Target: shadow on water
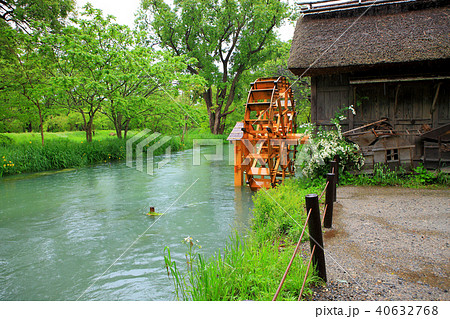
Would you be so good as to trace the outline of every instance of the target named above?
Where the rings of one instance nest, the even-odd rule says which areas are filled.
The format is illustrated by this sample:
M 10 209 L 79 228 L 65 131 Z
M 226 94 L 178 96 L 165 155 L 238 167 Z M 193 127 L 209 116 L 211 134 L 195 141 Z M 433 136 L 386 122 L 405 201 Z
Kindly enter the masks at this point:
M 193 154 L 191 150 L 173 154 L 169 163 L 159 169 L 151 176 L 128 167 L 123 163 L 115 163 L 51 174 L 34 174 L 0 180 L 0 299 L 5 300 L 75 300 L 90 286 L 81 300 L 173 300 L 173 289 L 164 266 L 164 247 L 169 245 L 174 259 L 183 267 L 186 250 L 182 242 L 188 235 L 199 241 L 203 247 L 201 251 L 208 256 L 224 246 L 233 229 L 245 230 L 251 217 L 252 193 L 248 188 L 235 188 L 233 181 L 233 166 L 228 163 L 228 147 L 225 147 L 224 161 L 208 161 L 202 158 L 200 165 L 193 165 Z M 150 206 L 154 206 L 157 212 L 166 214 L 162 216 L 146 216 Z M 110 265 L 128 248 L 127 252 L 112 266 Z M 206 147 L 202 152 L 213 152 Z M 156 163 L 164 157 L 158 157 Z M 104 276 L 98 279 L 104 271 Z

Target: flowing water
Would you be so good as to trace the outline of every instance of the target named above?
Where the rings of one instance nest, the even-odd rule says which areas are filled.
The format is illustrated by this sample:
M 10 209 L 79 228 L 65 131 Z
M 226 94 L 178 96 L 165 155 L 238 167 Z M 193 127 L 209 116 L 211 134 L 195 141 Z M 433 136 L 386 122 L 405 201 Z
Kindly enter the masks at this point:
M 0 300 L 97 300 L 174 300 L 173 287 L 164 267 L 164 247 L 170 246 L 172 257 L 183 268 L 186 248 L 182 241 L 188 235 L 199 241 L 202 246 L 200 251 L 209 256 L 225 246 L 226 241 L 235 228 L 242 229 L 248 226 L 252 208 L 251 191 L 244 187 L 235 188 L 233 182 L 233 166 L 229 164 L 227 150 L 222 161 L 208 161 L 203 157 L 200 165 L 193 165 L 193 151 L 172 154 L 169 164 L 155 170 L 152 176 L 128 167 L 123 163 L 107 164 L 63 172 L 25 175 L 3 178 L 0 183 Z M 157 212 L 166 214 L 156 217 L 146 216 L 150 206 L 154 206 Z

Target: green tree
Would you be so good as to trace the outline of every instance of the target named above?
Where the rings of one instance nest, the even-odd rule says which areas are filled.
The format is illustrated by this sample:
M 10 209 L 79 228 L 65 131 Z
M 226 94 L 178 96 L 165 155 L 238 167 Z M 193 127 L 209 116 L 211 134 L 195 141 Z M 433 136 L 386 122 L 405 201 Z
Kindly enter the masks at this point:
M 26 99 L 32 107 L 28 110 L 29 118 L 33 117 L 33 113 L 37 112 L 39 119 L 39 128 L 41 135 L 42 144 L 44 144 L 44 133 L 43 129 L 44 115 L 45 110 L 49 108 L 53 100 L 53 93 L 50 87 L 49 82 L 51 62 L 47 59 L 45 54 L 42 54 L 39 47 L 40 39 L 40 32 L 33 30 L 28 34 L 17 32 L 9 28 L 4 28 L 0 27 L 3 37 L 3 49 L 2 55 L 4 63 L 1 72 L 2 76 L 1 85 L 5 94 L 9 94 L 10 98 L 15 94 L 19 94 L 26 98 Z M 17 96 L 11 100 L 14 103 L 25 104 Z M 31 118 L 30 120 L 30 131 L 31 129 Z
M 101 110 L 103 101 L 107 98 L 105 93 L 108 89 L 106 80 L 114 64 L 117 52 L 116 47 L 121 47 L 120 38 L 121 34 L 116 24 L 112 23 L 112 17 L 103 18 L 101 10 L 95 9 L 90 5 L 86 5 L 82 17 L 72 19 L 72 25 L 65 26 L 59 34 L 47 33 L 43 40 L 55 62 L 56 68 L 53 78 L 52 86 L 57 97 L 57 102 L 60 106 L 81 114 L 84 123 L 83 128 L 86 133 L 86 141 L 92 142 L 93 122 L 96 114 Z
M 208 114 L 210 131 L 215 134 L 222 134 L 224 130 L 226 117 L 235 110 L 230 108 L 233 103 L 237 87 L 243 72 L 265 61 L 268 57 L 265 48 L 276 40 L 275 29 L 281 25 L 282 21 L 290 16 L 291 12 L 287 4 L 277 0 L 230 0 L 226 1 L 188 0 L 175 0 L 173 9 L 162 0 L 143 0 L 141 16 L 137 23 L 141 29 L 151 29 L 151 34 L 161 47 L 170 49 L 177 56 L 185 55 L 196 58 L 197 63 L 188 65 L 189 72 L 200 75 L 207 80 L 206 89 L 202 95 Z
M 86 133 L 86 141 L 92 142 L 93 123 L 96 114 L 101 110 L 103 103 L 107 98 L 106 91 L 119 89 L 115 87 L 110 87 L 108 81 L 119 57 L 118 52 L 122 49 L 126 49 L 127 42 L 122 45 L 125 35 L 121 30 L 126 27 L 113 23 L 112 15 L 104 18 L 101 11 L 88 4 L 84 8 L 80 18 L 72 18 L 72 24 L 65 27 L 58 33 L 47 32 L 42 41 L 49 54 L 53 59 L 56 67 L 52 79 L 52 85 L 58 105 L 81 114 L 83 121 L 83 128 Z
M 177 95 L 179 90 L 185 90 L 189 91 L 199 89 L 203 83 L 202 79 L 198 76 L 186 74 L 187 63 L 192 61 L 184 56 L 173 56 L 167 52 L 157 51 L 149 47 L 142 47 L 138 45 L 136 35 L 130 33 L 129 29 L 126 29 L 124 41 L 130 41 L 126 47 L 118 51 L 115 61 L 115 68 L 111 70 L 107 79 L 107 90 L 104 94 L 107 98 L 104 103 L 103 113 L 113 122 L 118 138 L 122 138 L 122 129 L 125 139 L 131 122 L 133 119 L 159 115 L 168 117 L 174 107 L 171 98 Z M 175 109 L 175 113 L 183 113 L 187 110 L 179 104 Z M 157 94 L 164 97 L 160 103 L 155 103 L 154 98 Z
M 104 113 L 113 123 L 120 139 L 123 128 L 127 132 L 131 121 L 136 117 L 142 116 L 154 111 L 155 106 L 149 103 L 149 97 L 161 88 L 177 90 L 173 83 L 175 79 L 182 83 L 195 83 L 199 78 L 186 73 L 187 63 L 195 63 L 192 58 L 181 56 L 174 57 L 166 52 L 156 51 L 150 47 L 140 47 L 138 43 L 142 37 L 141 33 L 133 32 L 126 26 L 115 23 L 112 16 L 104 17 L 101 11 L 88 4 L 83 8 L 82 17 L 78 19 L 72 19 L 73 24 L 62 29 L 60 34 L 47 33 L 45 40 L 46 45 L 52 48 L 51 52 L 57 66 L 53 83 L 54 91 L 58 96 L 58 104 L 82 115 L 87 142 L 92 141 L 92 135 L 94 119 L 99 112 Z
M 11 26 L 24 31 L 28 32 L 32 29 L 35 22 L 41 22 L 55 30 L 62 28 L 62 20 L 67 17 L 70 12 L 74 10 L 75 4 L 75 0 L 0 0 L 0 19 L 6 22 Z
M 50 64 L 40 50 L 40 35 L 42 30 L 57 31 L 63 26 L 65 19 L 74 8 L 75 0 L 10 0 L 6 1 L 0 0 L 0 92 L 3 101 L 8 102 L 3 104 L 2 108 L 11 110 L 10 115 L 14 115 L 9 120 L 13 123 L 19 122 L 27 125 L 31 131 L 36 112 L 38 114 L 42 143 L 44 143 L 43 122 L 45 109 L 50 106 L 53 96 L 49 89 L 48 80 L 49 75 L 47 71 Z M 27 120 L 21 119 L 25 114 L 28 118 Z M 12 128 L 17 131 L 17 126 Z

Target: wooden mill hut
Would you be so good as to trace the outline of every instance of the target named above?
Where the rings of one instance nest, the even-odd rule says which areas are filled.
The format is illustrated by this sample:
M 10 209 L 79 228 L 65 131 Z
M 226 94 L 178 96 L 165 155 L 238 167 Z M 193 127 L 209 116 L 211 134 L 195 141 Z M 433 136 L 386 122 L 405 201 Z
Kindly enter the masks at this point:
M 302 14 L 297 23 L 290 53 L 288 65 L 293 74 L 311 77 L 311 120 L 318 125 L 328 126 L 336 111 L 352 104 L 357 114 L 348 113 L 348 119 L 343 122 L 343 131 L 353 130 L 346 135 L 362 146 L 368 168 L 378 162 L 398 165 L 410 165 L 426 160 L 430 165 L 450 163 L 449 149 L 450 135 L 450 0 L 344 0 L 330 1 L 313 0 L 301 2 Z M 436 139 L 424 138 L 423 133 Z M 356 129 L 373 122 L 377 123 Z

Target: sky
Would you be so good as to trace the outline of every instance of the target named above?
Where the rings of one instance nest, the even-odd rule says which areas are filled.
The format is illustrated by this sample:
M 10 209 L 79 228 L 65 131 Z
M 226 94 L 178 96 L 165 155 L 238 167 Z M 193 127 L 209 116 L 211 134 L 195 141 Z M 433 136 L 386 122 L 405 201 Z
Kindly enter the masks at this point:
M 125 24 L 133 27 L 135 17 L 134 16 L 140 4 L 140 0 L 77 0 L 77 6 L 79 9 L 83 6 L 89 1 L 95 8 L 101 9 L 105 15 L 109 14 L 116 17 L 116 22 L 120 24 Z M 292 40 L 294 31 L 294 26 L 288 25 L 283 27 L 279 31 L 280 37 L 283 41 Z M 289 2 L 292 6 L 294 4 L 295 0 L 289 0 Z

